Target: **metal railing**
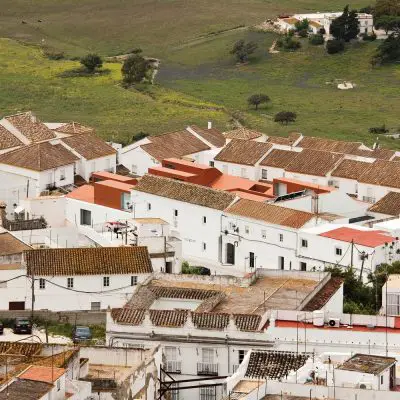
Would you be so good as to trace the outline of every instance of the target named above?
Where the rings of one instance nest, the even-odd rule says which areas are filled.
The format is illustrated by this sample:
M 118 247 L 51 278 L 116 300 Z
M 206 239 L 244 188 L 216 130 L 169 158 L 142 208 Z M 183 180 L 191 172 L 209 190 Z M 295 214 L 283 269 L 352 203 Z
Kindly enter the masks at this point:
M 234 364 L 232 367 L 233 374 L 234 372 L 235 374 L 238 369 L 240 365 L 238 364 Z
M 200 375 L 218 376 L 218 364 L 211 363 L 207 363 L 199 362 L 201 363 L 197 363 L 197 374 Z
M 170 373 L 181 373 L 181 361 L 166 361 L 165 366 L 165 370 Z

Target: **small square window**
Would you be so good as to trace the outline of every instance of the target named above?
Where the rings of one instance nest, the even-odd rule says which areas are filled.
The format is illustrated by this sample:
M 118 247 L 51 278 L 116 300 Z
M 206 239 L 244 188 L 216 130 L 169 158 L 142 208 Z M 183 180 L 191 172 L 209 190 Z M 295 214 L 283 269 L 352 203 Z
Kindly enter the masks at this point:
M 339 256 L 343 255 L 342 254 L 342 248 L 338 247 L 336 247 L 335 250 L 335 254 Z
M 91 310 L 94 311 L 99 311 L 101 308 L 101 303 L 99 302 L 91 302 Z
M 215 164 L 214 161 L 210 161 L 209 164 L 210 167 L 214 167 Z
M 103 286 L 105 287 L 109 287 L 110 285 L 110 277 L 106 276 L 107 277 L 103 277 Z
M 269 179 L 267 178 L 268 176 L 268 170 L 266 169 L 262 169 L 262 179 Z
M 308 241 L 304 239 L 301 239 L 301 247 L 306 248 L 308 248 Z
M 40 278 L 39 281 L 39 289 L 45 289 L 45 286 L 46 282 L 44 278 Z
M 282 242 L 283 242 L 283 234 L 279 234 L 279 241 Z
M 266 239 L 266 230 L 261 230 L 261 235 L 263 239 Z
M 73 288 L 74 286 L 74 279 L 72 277 L 68 277 L 70 278 L 67 278 L 67 287 L 69 288 Z
M 147 210 L 150 211 L 151 211 L 151 206 L 152 208 L 151 203 L 148 203 L 147 206 Z
M 178 210 L 174 209 L 174 217 L 178 217 Z
M 300 262 L 300 270 L 302 271 L 306 271 L 307 269 L 307 264 L 304 262 Z
M 245 350 L 238 350 L 238 363 L 241 364 L 244 358 L 245 354 Z
M 203 241 L 202 246 L 203 251 L 205 251 L 207 246 L 205 242 L 204 243 Z
M 203 216 L 202 220 L 204 225 L 205 224 L 207 223 L 207 217 L 205 216 Z
M 138 280 L 137 277 L 138 276 L 131 276 L 131 286 L 133 286 L 137 285 Z

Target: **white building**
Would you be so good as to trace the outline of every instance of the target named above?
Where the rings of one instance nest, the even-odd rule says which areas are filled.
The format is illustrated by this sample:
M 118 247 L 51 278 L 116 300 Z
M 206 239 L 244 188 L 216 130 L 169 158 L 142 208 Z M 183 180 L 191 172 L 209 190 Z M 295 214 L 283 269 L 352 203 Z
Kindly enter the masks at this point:
M 171 235 L 179 238 L 182 242 L 182 257 L 187 260 L 199 263 L 209 262 L 214 263 L 221 260 L 221 219 L 225 209 L 236 200 L 236 196 L 228 192 L 157 176 L 145 175 L 134 188 L 132 192 L 133 213 L 136 218 L 160 218 L 167 222 L 171 225 Z
M 149 168 L 160 165 L 161 161 L 167 158 L 180 158 L 191 159 L 199 163 L 208 164 L 216 152 L 225 145 L 225 139 L 219 131 L 213 128 L 210 123 L 207 129 L 202 129 L 196 126 L 189 126 L 185 130 L 168 133 L 156 136 L 147 137 L 131 144 L 121 149 L 119 153 L 119 162 L 129 169 L 131 173 L 142 176 L 147 173 Z

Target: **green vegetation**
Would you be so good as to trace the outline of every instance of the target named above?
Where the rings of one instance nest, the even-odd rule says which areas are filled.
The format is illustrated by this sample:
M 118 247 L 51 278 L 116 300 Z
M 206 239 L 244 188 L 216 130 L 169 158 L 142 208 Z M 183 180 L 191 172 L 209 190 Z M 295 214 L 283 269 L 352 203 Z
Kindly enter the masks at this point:
M 152 83 L 152 72 L 151 61 L 145 58 L 141 55 L 142 51 L 141 49 L 135 49 L 132 55 L 126 58 L 123 64 L 121 69 L 123 80 L 125 87 L 129 87 L 136 83 L 148 82 Z
M 330 32 L 334 38 L 338 41 L 343 41 L 348 42 L 353 39 L 357 38 L 360 31 L 357 16 L 356 10 L 349 10 L 349 6 L 347 4 L 344 8 L 342 15 L 333 20 L 330 27 Z
M 283 125 L 287 125 L 296 121 L 297 115 L 296 113 L 289 111 L 281 111 L 276 114 L 274 118 L 274 121 L 282 124 Z
M 246 43 L 245 41 L 241 39 L 234 43 L 233 47 L 230 52 L 230 54 L 233 54 L 236 58 L 238 62 L 243 63 L 247 62 L 249 60 L 249 56 L 254 53 L 254 52 L 257 48 L 257 44 L 251 41 Z
M 336 266 L 324 269 L 327 271 L 331 272 L 333 277 L 340 277 L 344 279 L 344 313 L 361 314 L 377 314 L 382 306 L 382 288 L 387 279 L 387 275 L 400 273 L 400 262 L 394 262 L 392 265 L 384 264 L 378 267 L 374 273 L 370 273 L 367 282 L 362 282 L 359 276 L 353 268 L 342 269 Z
M 278 48 L 289 51 L 294 51 L 300 48 L 301 47 L 301 43 L 292 36 L 294 35 L 290 33 L 285 35 L 278 39 L 276 43 Z
M 249 97 L 248 100 L 247 99 L 249 105 L 254 106 L 257 111 L 259 105 L 261 104 L 270 102 L 270 97 L 264 94 L 254 94 Z
M 344 41 L 343 40 L 339 40 L 335 39 L 333 40 L 329 40 L 326 45 L 326 50 L 328 54 L 335 54 L 344 51 L 345 47 Z
M 312 34 L 309 38 L 309 40 L 310 44 L 315 45 L 323 45 L 324 43 L 324 38 L 322 34 Z
M 49 335 L 58 336 L 64 336 L 72 339 L 72 331 L 74 327 L 72 324 L 66 323 L 56 323 L 50 322 L 47 328 Z M 95 343 L 99 341 L 105 341 L 105 325 L 89 325 L 92 335 L 92 342 Z M 39 326 L 45 329 L 45 323 L 42 322 Z
M 98 69 L 102 67 L 103 62 L 100 56 L 96 54 L 88 54 L 81 59 L 80 62 L 86 69 L 89 73 L 93 73 Z

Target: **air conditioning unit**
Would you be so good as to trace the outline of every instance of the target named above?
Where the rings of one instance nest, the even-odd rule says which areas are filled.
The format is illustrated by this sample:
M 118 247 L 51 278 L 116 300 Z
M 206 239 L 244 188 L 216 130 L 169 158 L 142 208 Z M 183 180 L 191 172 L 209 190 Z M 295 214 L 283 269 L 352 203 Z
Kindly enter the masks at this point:
M 330 327 L 334 327 L 339 328 L 340 326 L 340 318 L 330 318 L 328 324 Z
M 370 382 L 360 382 L 358 386 L 359 389 L 364 389 L 371 390 L 372 388 L 372 386 Z

